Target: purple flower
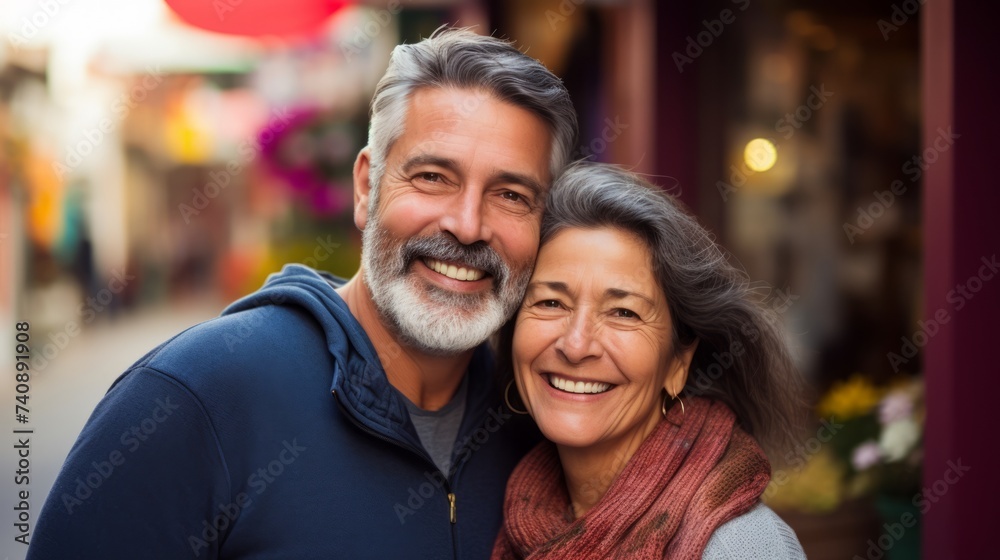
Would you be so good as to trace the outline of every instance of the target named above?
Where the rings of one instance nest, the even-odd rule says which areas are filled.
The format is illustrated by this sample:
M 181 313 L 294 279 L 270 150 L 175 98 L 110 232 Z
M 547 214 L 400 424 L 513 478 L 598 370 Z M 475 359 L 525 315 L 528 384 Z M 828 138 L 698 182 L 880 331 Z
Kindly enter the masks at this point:
M 872 440 L 863 443 L 856 448 L 852 454 L 852 464 L 857 471 L 863 471 L 877 464 L 882 459 L 882 453 L 878 443 Z
M 886 396 L 880 403 L 878 413 L 880 422 L 884 426 L 896 421 L 910 417 L 913 411 L 913 402 L 910 396 L 903 392 L 893 392 Z

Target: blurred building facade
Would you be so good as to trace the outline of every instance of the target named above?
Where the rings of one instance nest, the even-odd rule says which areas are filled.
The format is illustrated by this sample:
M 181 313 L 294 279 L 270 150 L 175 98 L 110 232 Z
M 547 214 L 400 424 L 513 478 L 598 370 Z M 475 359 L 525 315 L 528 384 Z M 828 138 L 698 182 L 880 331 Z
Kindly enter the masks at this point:
M 945 129 L 927 135 L 921 78 L 926 64 L 925 11 L 920 2 L 826 3 L 809 0 L 718 0 L 702 3 L 643 0 L 560 0 L 364 2 L 347 6 L 307 35 L 242 37 L 202 31 L 183 22 L 161 1 L 96 0 L 46 9 L 31 1 L 7 3 L 0 14 L 5 40 L 0 49 L 0 317 L 6 328 L 18 317 L 30 317 L 38 333 L 59 332 L 75 320 L 88 330 L 136 310 L 204 299 L 216 306 L 253 290 L 284 263 L 297 261 L 347 277 L 357 268 L 360 238 L 351 217 L 351 166 L 367 138 L 367 102 L 395 44 L 415 41 L 447 22 L 510 38 L 564 79 L 580 115 L 581 135 L 576 157 L 615 163 L 635 170 L 682 199 L 747 271 L 787 329 L 814 398 L 858 372 L 880 385 L 923 374 L 923 352 L 904 348 L 927 313 L 924 304 L 924 182 L 929 169 L 953 147 L 956 138 Z M 849 550 L 863 554 L 865 539 L 878 536 L 877 518 L 855 527 Z

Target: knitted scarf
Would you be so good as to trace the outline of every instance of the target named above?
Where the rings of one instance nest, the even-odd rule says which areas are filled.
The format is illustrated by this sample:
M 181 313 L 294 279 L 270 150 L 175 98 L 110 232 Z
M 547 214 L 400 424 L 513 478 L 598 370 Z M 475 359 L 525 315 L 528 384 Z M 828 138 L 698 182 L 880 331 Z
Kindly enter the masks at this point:
M 492 554 L 493 560 L 534 559 L 699 559 L 711 536 L 720 525 L 752 509 L 770 480 L 770 464 L 755 440 L 735 424 L 735 416 L 725 404 L 697 397 L 686 400 L 684 413 L 675 404 L 613 480 L 606 494 L 582 517 L 573 520 L 571 504 L 557 451 L 551 442 L 542 442 L 519 462 L 508 483 L 504 505 L 505 520 Z

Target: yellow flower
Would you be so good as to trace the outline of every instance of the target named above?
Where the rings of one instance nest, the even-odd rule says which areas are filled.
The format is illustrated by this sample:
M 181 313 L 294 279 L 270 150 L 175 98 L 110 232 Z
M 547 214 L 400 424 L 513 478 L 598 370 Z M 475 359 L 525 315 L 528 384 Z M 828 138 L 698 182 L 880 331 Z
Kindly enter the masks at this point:
M 815 454 L 809 457 L 804 466 L 780 468 L 772 474 L 772 478 L 762 497 L 765 503 L 774 509 L 785 510 L 794 510 L 809 513 L 819 513 L 831 511 L 839 505 L 844 497 L 845 488 L 843 483 L 845 471 L 841 462 L 837 460 L 830 450 L 824 447 Z
M 882 392 L 867 378 L 856 372 L 851 378 L 845 381 L 835 383 L 828 393 L 822 398 L 817 406 L 817 411 L 821 418 L 833 416 L 838 420 L 847 420 L 870 413 L 878 403 L 882 396 Z

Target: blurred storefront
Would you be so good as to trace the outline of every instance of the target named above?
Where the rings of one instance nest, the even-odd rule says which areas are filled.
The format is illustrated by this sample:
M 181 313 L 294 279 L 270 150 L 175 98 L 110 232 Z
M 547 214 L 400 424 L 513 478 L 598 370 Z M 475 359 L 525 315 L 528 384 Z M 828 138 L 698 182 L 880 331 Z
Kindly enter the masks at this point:
M 71 320 L 90 330 L 139 310 L 200 300 L 220 306 L 254 289 L 286 262 L 300 262 L 347 277 L 357 269 L 360 237 L 352 220 L 351 171 L 355 156 L 366 141 L 368 102 L 394 45 L 427 36 L 445 22 L 511 38 L 564 79 L 580 115 L 581 135 L 576 156 L 619 164 L 644 174 L 685 202 L 749 273 L 787 330 L 819 410 L 851 427 L 813 449 L 808 445 L 824 424 L 803 427 L 803 448 L 772 462 L 788 481 L 774 485 L 773 502 L 798 530 L 811 558 L 863 556 L 885 531 L 874 500 L 889 493 L 875 471 L 850 459 L 861 445 L 884 438 L 887 422 L 878 422 L 880 401 L 902 392 L 909 401 L 908 417 L 918 432 L 888 471 L 916 484 L 892 490 L 905 497 L 920 496 L 926 410 L 923 387 L 925 350 L 942 341 L 924 329 L 937 307 L 927 306 L 927 223 L 927 179 L 953 157 L 957 137 L 944 120 L 930 129 L 925 91 L 931 54 L 957 40 L 953 35 L 929 34 L 923 2 L 821 2 L 809 0 L 719 0 L 705 3 L 641 0 L 428 0 L 346 3 L 317 24 L 285 33 L 227 34 L 198 29 L 158 0 L 101 0 L 41 3 L 25 0 L 0 7 L 0 232 L 0 321 L 30 316 L 37 333 L 60 331 Z M 965 4 L 941 1 L 938 17 L 974 20 Z M 244 4 L 222 2 L 219 26 Z M 938 187 L 952 193 L 951 176 Z M 950 58 L 933 68 L 952 69 Z

